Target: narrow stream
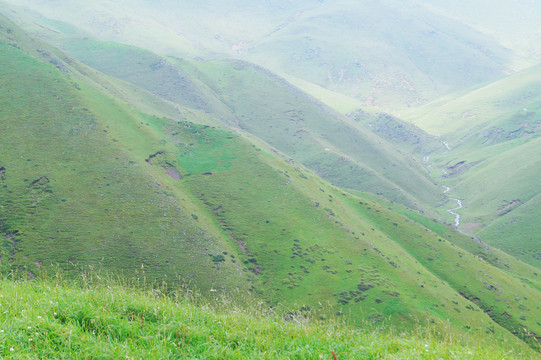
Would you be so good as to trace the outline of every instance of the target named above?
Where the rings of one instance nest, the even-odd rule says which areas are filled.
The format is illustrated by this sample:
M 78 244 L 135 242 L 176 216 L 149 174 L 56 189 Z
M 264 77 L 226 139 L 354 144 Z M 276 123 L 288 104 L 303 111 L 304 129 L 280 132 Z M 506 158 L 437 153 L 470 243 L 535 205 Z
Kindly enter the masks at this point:
M 472 236 L 466 233 L 459 229 L 461 218 L 460 214 L 454 212 L 463 208 L 462 200 L 454 198 L 448 198 L 448 199 L 456 201 L 457 207 L 451 209 L 445 210 L 449 213 L 455 217 L 455 226 L 458 232 L 462 233 L 464 235 L 471 236 L 472 240 L 484 247 L 485 252 L 490 252 L 490 248 L 489 245 L 485 244 L 482 240 L 475 236 Z M 452 189 L 447 186 L 442 186 L 445 188 L 442 194 L 446 194 Z M 441 141 L 448 150 L 452 150 L 448 142 Z M 445 176 L 449 173 L 444 169 L 440 170 L 444 173 Z M 429 160 L 429 156 L 424 159 L 427 163 Z M 426 168 L 430 168 L 432 164 L 431 164 Z
M 454 216 L 455 216 L 455 227 L 457 227 L 458 228 L 460 224 L 460 215 L 455 212 L 455 210 L 458 210 L 464 207 L 461 200 L 454 198 L 450 198 L 448 199 L 453 200 L 457 202 L 458 207 L 446 210 L 446 211 Z M 444 194 L 448 193 L 451 190 L 450 187 L 444 186 L 445 187 Z

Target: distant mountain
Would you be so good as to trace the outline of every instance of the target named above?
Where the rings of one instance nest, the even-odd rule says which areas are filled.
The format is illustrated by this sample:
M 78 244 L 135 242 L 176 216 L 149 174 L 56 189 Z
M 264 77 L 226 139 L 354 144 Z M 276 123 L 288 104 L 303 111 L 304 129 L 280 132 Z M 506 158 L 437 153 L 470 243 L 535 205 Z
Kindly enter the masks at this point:
M 416 1 L 417 5 L 426 7 L 432 11 L 442 13 L 470 26 L 496 39 L 507 48 L 515 50 L 527 58 L 537 61 L 541 60 L 539 28 L 538 24 L 541 17 L 541 3 L 534 1 L 519 1 L 507 0 L 495 2 L 488 0 L 478 0 L 474 1 L 460 0 L 455 1 L 432 0 L 428 1 Z
M 105 2 L 10 0 L 9 4 L 26 6 L 27 11 L 37 12 L 49 18 L 73 23 L 102 40 L 112 40 L 147 48 L 156 52 L 185 57 L 202 57 L 206 59 L 233 57 L 250 61 L 266 67 L 275 72 L 289 74 L 331 90 L 357 98 L 368 106 L 387 111 L 403 109 L 425 103 L 447 92 L 468 86 L 501 78 L 505 73 L 525 67 L 527 63 L 520 55 L 503 46 L 490 36 L 458 20 L 450 8 L 448 14 L 443 7 L 430 8 L 425 4 L 418 5 L 416 1 L 296 1 L 261 2 L 245 1 L 222 2 L 207 0 L 191 4 L 168 1 L 129 1 Z
M 323 3 L 319 7 L 302 12 L 295 20 L 257 42 L 246 46 L 245 55 L 247 59 L 302 78 L 325 87 L 360 99 L 368 106 L 374 106 L 382 110 L 394 110 L 422 104 L 448 91 L 481 82 L 497 79 L 512 68 L 513 54 L 489 37 L 444 16 L 404 2 L 392 1 L 343 1 L 335 3 Z

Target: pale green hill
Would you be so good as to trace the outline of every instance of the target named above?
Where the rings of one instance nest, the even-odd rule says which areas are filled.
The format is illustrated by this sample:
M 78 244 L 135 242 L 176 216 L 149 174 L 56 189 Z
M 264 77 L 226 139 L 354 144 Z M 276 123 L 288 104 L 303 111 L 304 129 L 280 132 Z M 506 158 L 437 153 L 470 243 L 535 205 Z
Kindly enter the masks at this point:
M 432 0 L 430 1 L 416 1 L 418 5 L 426 7 L 435 12 L 441 12 L 495 38 L 509 49 L 513 49 L 536 61 L 541 60 L 540 46 L 541 42 L 538 32 L 538 26 L 541 15 L 541 4 L 536 1 L 523 1 L 503 0 L 496 2 L 489 0 L 478 0 L 473 2 L 466 0 L 447 1 L 441 0 Z
M 443 97 L 433 102 L 403 114 L 403 118 L 412 122 L 429 133 L 440 135 L 445 135 L 456 142 L 464 136 L 471 136 L 472 131 L 480 132 L 483 127 L 493 126 L 497 118 L 513 116 L 521 111 L 527 112 L 530 105 L 541 101 L 541 66 L 536 66 L 478 88 L 472 89 Z
M 252 61 L 283 71 L 325 87 L 360 99 L 368 106 L 376 106 L 381 110 L 402 109 L 422 103 L 441 95 L 450 90 L 501 77 L 511 61 L 512 54 L 491 39 L 441 15 L 410 7 L 407 3 L 394 1 L 370 2 L 342 1 L 331 4 L 325 4 L 305 12 L 289 24 L 252 45 L 248 44 L 245 57 Z
M 471 85 L 499 78 L 507 71 L 519 69 L 525 66 L 515 53 L 500 45 L 491 37 L 452 18 L 453 12 L 433 11 L 425 6 L 415 6 L 413 1 L 346 1 L 324 2 L 307 1 L 254 3 L 246 0 L 230 2 L 207 0 L 192 4 L 169 1 L 118 1 L 113 4 L 106 2 L 8 0 L 10 6 L 20 5 L 17 11 L 24 12 L 30 9 L 49 18 L 75 24 L 100 39 L 126 43 L 147 48 L 159 53 L 185 57 L 201 56 L 205 58 L 236 57 L 267 67 L 276 72 L 289 74 L 314 84 L 355 97 L 367 105 L 386 110 L 394 110 L 425 103 L 447 92 Z
M 450 196 L 462 200 L 464 208 L 459 211 L 462 217 L 462 229 L 480 236 L 485 242 L 498 246 L 535 266 L 540 267 L 540 239 L 541 227 L 536 219 L 540 216 L 537 199 L 539 194 L 538 181 L 540 174 L 541 97 L 541 67 L 536 66 L 470 92 L 451 95 L 413 111 L 407 118 L 429 132 L 444 134 L 451 150 L 432 154 L 430 161 L 433 175 L 452 188 Z M 445 208 L 457 207 L 450 203 Z

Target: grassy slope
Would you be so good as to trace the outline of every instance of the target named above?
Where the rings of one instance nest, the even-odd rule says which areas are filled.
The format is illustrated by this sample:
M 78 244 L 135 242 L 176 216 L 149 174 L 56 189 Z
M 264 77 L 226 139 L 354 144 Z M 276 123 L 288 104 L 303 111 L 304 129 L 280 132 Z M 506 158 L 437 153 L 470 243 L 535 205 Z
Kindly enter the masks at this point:
M 347 114 L 350 118 L 368 130 L 374 133 L 387 141 L 404 154 L 408 154 L 418 158 L 424 157 L 423 162 L 427 162 L 426 156 L 434 152 L 438 152 L 445 148 L 438 137 L 429 134 L 410 123 L 385 113 L 373 113 L 362 110 L 358 110 Z
M 517 112 L 527 107 L 532 103 L 540 102 L 541 66 L 536 66 L 512 75 L 500 80 L 472 90 L 466 93 L 461 92 L 438 99 L 431 103 L 415 109 L 410 113 L 404 115 L 405 119 L 411 121 L 427 132 L 440 135 L 448 135 L 455 139 L 468 131 L 480 126 L 484 126 L 493 119 L 512 112 Z
M 439 197 L 439 190 L 429 181 L 418 164 L 397 152 L 386 142 L 378 139 L 366 130 L 355 125 L 277 77 L 254 66 L 245 63 L 214 62 L 210 63 L 192 63 L 192 74 L 205 82 L 222 102 L 232 109 L 238 119 L 237 126 L 259 137 L 277 149 L 303 164 L 331 182 L 341 187 L 361 189 L 376 193 L 381 193 L 395 201 L 407 203 L 411 206 L 424 208 L 423 204 L 434 204 Z
M 365 130 L 348 124 L 347 120 L 289 85 L 284 81 L 256 67 L 243 63 L 189 63 L 175 59 L 167 60 L 142 49 L 111 43 L 105 43 L 86 38 L 82 40 L 76 30 L 69 28 L 63 37 L 48 35 L 71 55 L 104 72 L 132 83 L 175 103 L 208 112 L 231 126 L 239 127 L 259 137 L 279 150 L 315 170 L 321 175 L 337 185 L 385 194 L 388 198 L 427 210 L 426 204 L 435 204 L 440 195 L 439 190 L 430 183 L 419 166 L 403 156 Z M 232 86 L 237 82 L 242 82 L 245 87 Z M 289 128 L 284 133 L 280 128 Z
M 433 173 L 440 178 L 442 168 L 448 174 L 441 180 L 454 189 L 449 195 L 462 199 L 465 208 L 460 210 L 464 229 L 477 233 L 486 242 L 497 246 L 535 266 L 540 267 L 539 239 L 540 227 L 537 218 L 541 215 L 536 181 L 539 177 L 539 156 L 541 120 L 541 99 L 538 94 L 541 85 L 541 68 L 537 66 L 466 94 L 446 98 L 414 111 L 419 117 L 416 123 L 427 130 L 442 129 L 450 143 L 451 151 L 435 154 L 431 158 Z
M 517 283 L 514 277 L 487 265 L 481 260 L 462 250 L 457 250 L 437 236 L 395 214 L 368 203 L 359 207 L 358 200 L 331 189 L 300 169 L 293 171 L 280 162 L 270 161 L 276 168 L 270 168 L 258 159 L 269 155 L 259 154 L 257 149 L 234 142 L 210 129 L 201 132 L 198 141 L 203 145 L 203 149 L 181 152 L 179 166 L 186 175 L 183 181 L 215 217 L 217 223 L 248 252 L 236 255 L 255 273 L 260 282 L 254 284 L 254 290 L 266 298 L 290 303 L 307 304 L 318 310 L 318 303 L 327 301 L 344 306 L 343 312 L 350 312 L 353 319 L 369 318 L 374 319 L 394 314 L 393 321 L 411 321 L 410 314 L 415 317 L 450 316 L 460 323 L 468 322 L 473 317 L 478 318 L 475 323 L 483 329 L 493 329 L 478 309 L 455 294 L 460 291 L 481 304 L 486 311 L 493 305 L 496 320 L 509 329 L 520 329 L 525 325 L 533 329 L 537 328 L 535 300 L 539 295 L 535 288 L 522 289 L 523 283 Z M 496 279 L 498 289 L 488 293 L 482 278 L 463 283 L 464 274 L 481 273 Z M 522 302 L 506 303 L 511 297 L 526 297 Z M 182 143 L 190 142 L 171 131 L 172 136 Z M 451 285 L 442 287 L 434 274 Z M 446 260 L 433 262 L 428 258 L 440 256 Z M 511 314 L 512 320 L 499 318 L 504 313 Z M 529 311 L 532 317 L 517 320 Z M 529 269 L 528 277 L 534 279 L 533 269 Z M 357 259 L 361 259 L 362 266 L 355 266 Z M 421 284 L 425 290 L 413 290 Z M 450 264 L 451 269 L 444 268 L 443 263 Z M 365 303 L 375 310 L 367 311 Z M 495 299 L 502 296 L 501 304 Z
M 452 243 L 477 256 L 482 258 L 487 262 L 514 277 L 520 280 L 528 283 L 536 289 L 541 290 L 541 280 L 537 268 L 518 260 L 514 257 L 496 247 L 491 247 L 485 243 L 481 243 L 473 237 L 467 237 L 455 229 L 450 227 L 439 221 L 425 217 L 417 213 L 397 204 L 392 204 L 381 198 L 374 199 L 389 209 L 397 212 L 426 227 L 443 238 L 449 239 Z
M 240 286 L 241 280 L 229 274 L 235 267 L 214 268 L 208 253 L 228 250 L 227 244 L 203 234 L 194 226 L 192 217 L 184 212 L 175 198 L 167 194 L 167 186 L 157 185 L 165 176 L 149 169 L 143 158 L 135 159 L 119 146 L 119 139 L 110 134 L 117 127 L 123 127 L 124 136 L 134 136 L 129 140 L 140 144 L 144 134 L 145 147 L 158 147 L 160 138 L 155 132 L 144 124 L 151 117 L 133 113 L 81 83 L 77 84 L 54 67 L 35 60 L 13 46 L 3 43 L 1 52 L 3 69 L 10 69 L 1 75 L 2 89 L 6 96 L 2 96 L 2 166 L 5 170 L 2 176 L 2 232 L 6 239 L 3 245 L 15 263 L 26 266 L 28 273 L 36 273 L 40 266 L 55 263 L 66 264 L 70 262 L 99 264 L 131 273 L 146 265 L 150 277 L 174 277 L 179 274 L 200 282 L 202 287 L 209 287 L 223 282 L 227 288 L 233 284 Z M 203 276 L 190 270 L 186 265 L 207 267 L 212 276 Z M 142 130 L 142 134 L 132 133 L 138 125 Z M 150 223 L 148 219 L 160 219 Z
M 79 283 L 55 281 L 26 282 L 0 281 L 0 304 L 4 310 L 0 315 L 0 357 L 15 359 L 57 358 L 106 359 L 130 358 L 163 359 L 183 357 L 213 359 L 238 359 L 333 358 L 333 354 L 339 359 L 368 359 L 386 357 L 397 359 L 433 359 L 444 358 L 465 359 L 533 359 L 536 355 L 527 350 L 500 344 L 493 344 L 483 338 L 457 333 L 448 327 L 418 328 L 409 333 L 376 330 L 368 325 L 364 330 L 354 330 L 337 321 L 320 324 L 305 320 L 301 315 L 289 322 L 256 306 L 247 310 L 241 310 L 230 305 L 225 298 L 216 307 L 205 306 L 180 294 L 164 298 L 158 291 L 150 292 L 137 291 L 121 287 L 109 280 L 87 277 Z
M 2 76 L 2 90 L 11 92 L 10 101 L 2 104 L 3 148 L 8 149 L 2 159 L 5 169 L 2 192 L 2 230 L 6 238 L 4 247 L 9 253 L 2 265 L 26 266 L 25 272 L 53 262 L 87 264 L 100 263 L 110 269 L 127 269 L 128 274 L 143 265 L 146 276 L 160 277 L 177 274 L 191 278 L 202 289 L 241 286 L 241 281 L 271 303 L 306 304 L 316 310 L 326 311 L 318 304 L 329 302 L 357 322 L 365 318 L 378 323 L 390 315 L 392 321 L 407 327 L 419 319 L 450 319 L 452 326 L 472 328 L 475 332 L 494 332 L 494 338 L 516 342 L 507 331 L 497 325 L 481 310 L 494 306 L 497 321 L 511 332 L 525 327 L 539 334 L 535 304 L 530 303 L 540 295 L 532 285 L 518 282 L 470 254 L 457 250 L 427 230 L 382 207 L 349 195 L 328 185 L 300 167 L 286 163 L 228 132 L 210 127 L 143 115 L 115 100 L 39 61 L 13 46 L 3 45 L 2 61 L 11 71 Z M 506 298 L 519 297 L 522 301 L 498 302 L 494 293 L 484 291 L 481 279 L 464 280 L 464 275 L 481 272 L 497 279 L 497 288 Z M 464 269 L 455 272 L 436 266 L 441 255 Z M 16 28 L 3 21 L 8 44 Z M 466 296 L 480 298 L 472 302 L 457 294 L 458 289 Z M 526 340 L 530 339 L 528 332 L 521 332 Z

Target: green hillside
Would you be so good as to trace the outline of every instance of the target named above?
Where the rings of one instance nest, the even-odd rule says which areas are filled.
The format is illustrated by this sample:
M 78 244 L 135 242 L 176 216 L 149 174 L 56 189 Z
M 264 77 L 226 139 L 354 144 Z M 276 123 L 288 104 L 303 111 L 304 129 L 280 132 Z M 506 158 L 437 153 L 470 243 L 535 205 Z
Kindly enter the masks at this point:
M 221 294 L 246 294 L 240 301 L 253 297 L 273 307 L 281 304 L 295 311 L 310 309 L 323 317 L 342 316 L 358 326 L 368 321 L 378 326 L 389 322 L 401 329 L 415 329 L 419 324 L 448 322 L 449 329 L 524 348 L 539 349 L 541 288 L 538 269 L 492 249 L 472 246 L 472 239 L 418 213 L 357 191 L 348 191 L 329 184 L 314 173 L 338 166 L 340 171 L 363 161 L 395 181 L 404 196 L 421 197 L 421 190 L 439 192 L 428 178 L 411 170 L 415 167 L 392 166 L 406 157 L 352 120 L 337 114 L 269 72 L 241 61 L 195 62 L 170 58 L 163 69 L 178 68 L 192 81 L 178 83 L 215 94 L 218 103 L 230 109 L 237 122 L 232 129 L 202 111 L 185 108 L 172 98 L 158 99 L 159 91 L 104 76 L 29 36 L 6 19 L 0 17 L 0 149 L 0 230 L 3 237 L 1 266 L 31 279 L 56 264 L 73 275 L 88 264 L 143 281 L 161 280 L 174 290 L 180 281 L 200 290 L 208 298 Z M 99 50 L 106 46 L 117 55 L 141 50 L 121 45 L 93 42 Z M 169 83 L 149 82 L 164 90 Z M 140 61 L 156 56 L 144 51 Z M 142 104 L 131 104 L 131 100 L 145 98 Z M 308 134 L 297 131 L 306 127 Z
M 143 88 L 157 96 L 180 105 L 206 112 L 234 129 L 241 129 L 261 139 L 276 149 L 313 170 L 319 175 L 338 186 L 383 194 L 390 199 L 426 211 L 441 200 L 441 192 L 429 179 L 426 172 L 418 163 L 394 150 L 390 144 L 378 138 L 294 87 L 282 79 L 259 67 L 238 61 L 205 62 L 163 58 L 143 49 L 107 42 L 96 41 L 80 35 L 73 29 L 60 36 L 57 32 L 48 36 L 72 56 L 100 71 Z
M 541 101 L 540 91 L 541 85 L 541 66 L 534 66 L 498 81 L 476 88 L 443 97 L 433 102 L 403 114 L 405 119 L 410 121 L 429 133 L 447 136 L 459 142 L 464 135 L 472 135 L 471 131 L 479 132 L 485 127 L 491 126 L 495 127 L 498 118 L 513 116 L 523 110 L 527 113 L 529 107 Z
M 541 264 L 539 234 L 541 230 L 538 219 L 540 215 L 538 180 L 541 175 L 540 170 L 541 99 L 538 94 L 541 89 L 541 68 L 536 66 L 472 91 L 446 97 L 413 111 L 408 118 L 424 129 L 433 133 L 441 130 L 451 149 L 431 154 L 430 161 L 433 176 L 452 188 L 450 196 L 461 199 L 464 206 L 460 211 L 462 218 L 461 228 L 478 236 L 487 243 L 498 247 L 537 267 Z
M 204 288 L 219 284 L 241 286 L 242 282 L 230 276 L 230 272 L 237 272 L 233 264 L 215 268 L 209 253 L 220 253 L 230 246 L 209 234 L 202 235 L 191 216 L 178 206 L 176 199 L 159 182 L 163 176 L 150 168 L 143 160 L 137 162 L 123 149 L 116 144 L 120 141 L 112 134 L 116 126 L 127 126 L 124 136 L 134 136 L 130 129 L 142 128 L 147 146 L 158 146 L 160 138 L 146 123 L 151 117 L 125 112 L 119 104 L 68 78 L 54 67 L 35 60 L 12 46 L 0 44 L 3 69 L 9 69 L 8 73 L 2 73 L 1 84 L 3 90 L 1 119 L 2 133 L 2 181 L 0 222 L 5 240 L 3 245 L 11 261 L 25 267 L 29 277 L 34 276 L 42 265 L 61 263 L 68 267 L 70 262 L 99 264 L 131 273 L 146 266 L 151 277 L 175 276 L 179 273 L 178 264 L 192 264 L 187 269 L 203 266 L 216 273 L 216 277 L 191 271 L 183 272 L 187 278 L 195 278 Z M 113 121 L 102 123 L 105 116 Z M 187 257 L 187 246 L 193 255 Z
M 234 112 L 238 120 L 236 126 L 256 136 L 337 186 L 382 194 L 389 199 L 425 210 L 440 200 L 441 192 L 431 181 L 422 167 L 412 159 L 399 153 L 387 142 L 378 138 L 363 128 L 357 126 L 346 118 L 324 106 L 281 79 L 255 66 L 240 62 L 191 63 L 193 76 L 203 80 L 212 90 L 215 95 Z M 183 69 L 188 69 L 187 62 L 182 62 Z

